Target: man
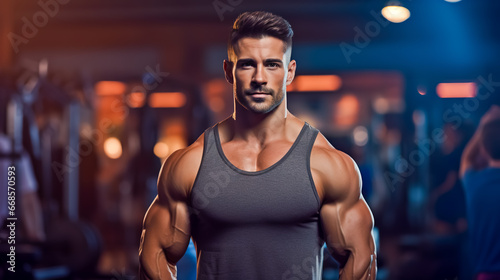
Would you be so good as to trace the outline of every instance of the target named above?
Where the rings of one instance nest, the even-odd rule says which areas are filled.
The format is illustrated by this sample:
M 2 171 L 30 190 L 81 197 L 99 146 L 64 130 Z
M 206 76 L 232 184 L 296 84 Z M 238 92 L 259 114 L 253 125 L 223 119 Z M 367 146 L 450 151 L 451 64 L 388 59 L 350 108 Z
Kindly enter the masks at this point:
M 500 212 L 500 133 L 500 106 L 493 105 L 487 113 L 483 116 L 475 133 L 464 150 L 461 161 L 460 172 L 465 192 L 468 225 L 469 231 L 470 258 L 476 278 L 481 280 L 494 279 L 500 279 L 500 220 L 498 216 Z
M 349 156 L 333 148 L 317 130 L 294 116 L 287 110 L 286 87 L 294 79 L 296 62 L 290 59 L 293 32 L 288 22 L 281 17 L 265 12 L 253 12 L 240 15 L 233 25 L 228 46 L 228 60 L 223 61 L 226 80 L 233 85 L 235 102 L 233 115 L 210 128 L 191 145 L 172 154 L 163 165 L 158 181 L 158 194 L 145 217 L 140 249 L 140 274 L 143 279 L 175 279 L 177 261 L 182 257 L 191 236 L 196 247 L 198 263 L 198 279 L 321 279 L 324 240 L 341 265 L 340 279 L 376 279 L 376 256 L 372 234 L 373 220 L 370 210 L 361 195 L 361 181 L 357 166 Z

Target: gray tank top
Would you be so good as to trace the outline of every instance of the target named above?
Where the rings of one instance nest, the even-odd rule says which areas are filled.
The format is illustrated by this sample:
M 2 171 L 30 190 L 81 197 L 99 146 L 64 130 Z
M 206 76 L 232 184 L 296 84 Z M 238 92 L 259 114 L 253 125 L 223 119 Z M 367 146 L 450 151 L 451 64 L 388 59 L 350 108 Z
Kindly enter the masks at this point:
M 317 280 L 321 279 L 323 260 L 323 242 L 319 219 L 320 201 L 313 182 L 310 170 L 310 155 L 318 130 L 305 123 L 299 135 L 289 150 L 278 162 L 263 170 L 251 172 L 237 168 L 226 158 L 222 150 L 217 125 L 205 130 L 204 149 L 201 164 L 192 189 L 190 202 L 192 237 L 196 246 L 198 266 L 198 280 L 231 280 L 242 279 L 249 280 L 306 279 Z

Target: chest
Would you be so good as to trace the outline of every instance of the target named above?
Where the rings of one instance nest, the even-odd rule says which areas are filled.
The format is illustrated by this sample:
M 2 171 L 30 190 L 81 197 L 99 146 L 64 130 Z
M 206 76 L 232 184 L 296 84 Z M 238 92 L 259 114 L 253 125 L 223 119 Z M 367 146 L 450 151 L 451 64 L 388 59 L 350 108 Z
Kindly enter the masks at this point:
M 253 175 L 241 174 L 232 170 L 204 170 L 199 175 L 198 181 L 192 191 L 192 207 L 201 220 L 215 224 L 238 224 L 245 223 L 249 224 L 264 223 L 298 223 L 310 220 L 316 216 L 319 211 L 319 202 L 310 178 L 305 170 L 295 169 L 291 166 L 281 165 L 265 172 Z
M 293 143 L 286 141 L 276 141 L 262 147 L 258 147 L 241 143 L 231 143 L 233 142 L 226 143 L 220 146 L 223 154 L 230 163 L 239 169 L 246 171 L 254 172 L 264 170 L 270 167 L 284 159 L 293 145 Z

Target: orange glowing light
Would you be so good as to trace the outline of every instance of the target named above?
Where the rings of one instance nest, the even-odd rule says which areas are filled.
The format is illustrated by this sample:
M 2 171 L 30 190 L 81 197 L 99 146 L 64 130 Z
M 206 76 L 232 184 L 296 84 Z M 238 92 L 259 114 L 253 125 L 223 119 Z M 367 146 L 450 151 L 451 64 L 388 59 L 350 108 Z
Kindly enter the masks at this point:
M 335 107 L 334 114 L 334 119 L 336 124 L 344 126 L 348 126 L 354 124 L 356 121 L 359 113 L 360 107 L 359 101 L 357 97 L 351 94 L 346 94 L 340 98 Z
M 124 94 L 125 90 L 126 90 L 126 86 L 123 82 L 115 81 L 101 81 L 95 84 L 95 91 L 98 96 L 105 96 L 120 95 Z
M 421 86 L 421 85 L 417 87 L 417 90 L 420 95 L 426 95 L 427 91 L 427 90 L 425 86 Z
M 131 92 L 127 97 L 126 101 L 128 105 L 132 108 L 138 108 L 144 106 L 146 98 L 146 96 L 144 92 Z
M 116 159 L 120 157 L 122 154 L 122 146 L 120 140 L 115 137 L 109 137 L 111 138 L 107 138 L 104 142 L 104 151 L 107 156 L 112 159 Z
M 154 153 L 157 157 L 162 159 L 167 157 L 169 154 L 170 149 L 168 144 L 164 142 L 157 142 L 154 147 Z
M 287 91 L 297 91 L 301 92 L 314 91 L 335 91 L 339 89 L 342 85 L 342 81 L 340 77 L 336 75 L 302 75 L 296 77 L 292 83 L 287 87 Z
M 213 79 L 205 84 L 205 93 L 209 96 L 218 96 L 225 93 L 227 91 L 228 85 L 227 81 L 225 79 L 219 78 L 221 79 Z
M 219 113 L 223 111 L 225 107 L 225 102 L 223 98 L 219 97 L 211 97 L 208 102 L 208 107 L 214 112 Z
M 150 97 L 149 98 L 149 103 L 150 107 L 155 108 L 178 108 L 183 107 L 186 103 L 186 97 L 184 93 L 180 92 L 155 92 L 157 93 L 152 93 Z
M 476 96 L 477 88 L 476 84 L 472 82 L 468 82 L 466 83 L 441 83 L 437 85 L 436 90 L 439 97 L 444 98 L 471 98 Z

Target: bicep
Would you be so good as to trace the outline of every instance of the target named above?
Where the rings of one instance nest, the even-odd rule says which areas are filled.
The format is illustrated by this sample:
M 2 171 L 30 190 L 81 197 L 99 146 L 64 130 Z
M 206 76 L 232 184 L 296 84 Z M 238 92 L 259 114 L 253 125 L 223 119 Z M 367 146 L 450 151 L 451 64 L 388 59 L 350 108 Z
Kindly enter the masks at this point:
M 324 230 L 325 240 L 330 251 L 337 255 L 344 255 L 348 251 L 353 252 L 362 248 L 366 250 L 372 248 L 365 248 L 371 243 L 372 239 L 373 220 L 372 215 L 364 199 L 361 198 L 351 205 L 344 205 L 340 203 L 324 204 L 320 213 L 322 223 Z
M 351 253 L 369 256 L 375 252 L 375 248 L 373 242 L 372 229 L 373 231 L 373 216 L 368 206 L 363 198 L 360 198 L 355 204 L 348 208 L 342 216 L 340 221 L 345 238 L 346 246 Z

